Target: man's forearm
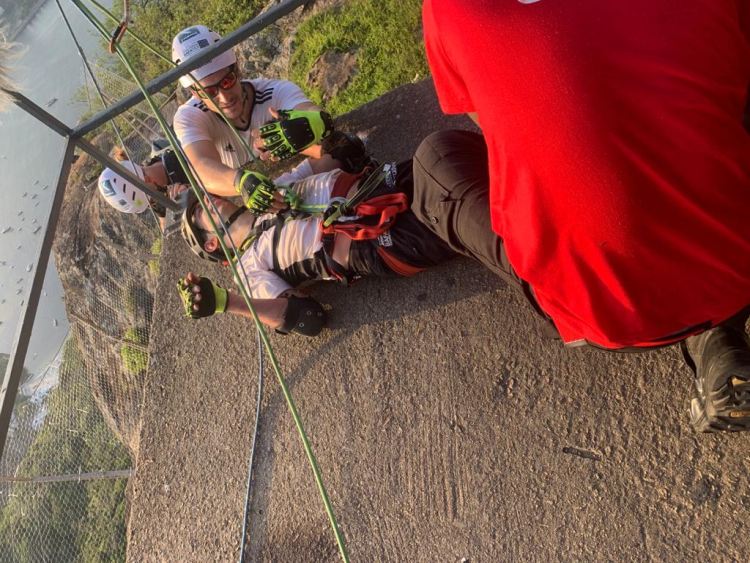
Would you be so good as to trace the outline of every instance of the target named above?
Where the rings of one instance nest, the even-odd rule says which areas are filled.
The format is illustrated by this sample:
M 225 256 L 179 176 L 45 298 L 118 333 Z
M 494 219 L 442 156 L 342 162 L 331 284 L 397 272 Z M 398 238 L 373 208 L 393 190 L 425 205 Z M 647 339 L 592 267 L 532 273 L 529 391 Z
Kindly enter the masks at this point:
M 284 298 L 278 298 L 274 299 L 251 299 L 251 302 L 257 314 L 260 321 L 271 328 L 278 328 L 283 324 L 285 311 L 287 306 L 288 299 Z M 242 296 L 229 291 L 226 312 L 241 316 L 252 319 L 252 315 L 247 306 Z
M 213 194 L 224 197 L 231 197 L 237 195 L 234 185 L 234 181 L 237 171 L 219 162 L 207 158 L 192 160 L 191 161 L 198 175 L 199 180 L 208 191 Z

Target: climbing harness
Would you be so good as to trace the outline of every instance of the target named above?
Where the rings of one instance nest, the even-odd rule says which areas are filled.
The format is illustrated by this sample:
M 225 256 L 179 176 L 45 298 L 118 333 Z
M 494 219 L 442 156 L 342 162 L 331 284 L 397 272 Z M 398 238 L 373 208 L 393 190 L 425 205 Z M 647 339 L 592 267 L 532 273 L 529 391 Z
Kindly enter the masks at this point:
M 351 241 L 380 240 L 387 236 L 390 229 L 395 223 L 399 214 L 409 209 L 409 202 L 405 193 L 397 192 L 370 197 L 374 191 L 384 183 L 389 190 L 395 188 L 396 168 L 395 163 L 387 163 L 369 174 L 354 194 L 348 200 L 344 198 L 355 182 L 362 177 L 367 171 L 357 175 L 342 173 L 338 176 L 332 192 L 332 203 L 324 215 L 325 219 L 321 226 L 323 244 L 330 274 L 343 283 L 349 283 L 357 279 L 333 259 L 336 253 L 336 248 L 345 237 Z M 383 261 L 392 271 L 402 276 L 411 276 L 425 270 L 402 260 L 382 244 L 378 244 L 375 249 Z
M 311 205 L 297 204 L 257 222 L 241 245 L 235 260 L 265 232 L 274 228 L 271 243 L 272 271 L 281 278 L 287 278 L 279 264 L 278 253 L 282 230 L 286 222 L 316 215 L 324 218 L 321 227 L 321 239 L 326 272 L 333 278 L 347 285 L 360 277 L 350 272 L 335 260 L 336 248 L 345 238 L 351 241 L 362 241 L 387 240 L 390 228 L 394 225 L 399 214 L 409 210 L 408 196 L 400 192 L 389 193 L 371 197 L 373 192 L 384 184 L 389 190 L 395 187 L 395 163 L 382 166 L 375 171 L 367 170 L 359 174 L 340 172 L 335 181 L 329 203 L 325 205 Z M 383 244 L 376 244 L 376 251 L 388 268 L 401 276 L 410 276 L 425 270 L 402 260 Z M 184 234 L 188 243 L 200 257 L 206 257 L 201 245 L 191 241 L 188 234 Z M 347 201 L 346 196 L 357 181 L 366 176 L 365 181 Z M 186 211 L 185 224 L 192 219 L 192 209 Z M 286 201 L 290 201 L 289 193 L 295 193 L 292 186 L 285 197 Z

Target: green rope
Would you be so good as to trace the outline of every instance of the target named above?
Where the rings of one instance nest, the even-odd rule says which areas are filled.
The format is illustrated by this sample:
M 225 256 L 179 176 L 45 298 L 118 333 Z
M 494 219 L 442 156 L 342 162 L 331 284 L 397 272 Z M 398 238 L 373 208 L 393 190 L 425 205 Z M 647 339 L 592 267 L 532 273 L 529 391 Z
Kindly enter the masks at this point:
M 241 281 L 236 267 L 231 266 L 232 275 L 249 310 L 265 347 L 303 445 L 304 450 L 312 469 L 317 487 L 319 491 L 343 561 L 349 563 L 348 554 L 325 487 L 317 461 L 314 455 L 293 399 L 282 374 L 278 360 L 269 341 L 267 333 L 258 316 L 245 286 Z M 115 51 L 140 89 L 168 139 L 188 179 L 192 189 L 210 222 L 215 233 L 220 232 L 203 199 L 203 193 L 187 162 L 176 138 L 140 79 L 122 48 L 116 42 Z M 106 40 L 110 36 L 101 23 L 80 0 L 71 0 Z M 223 238 L 219 236 L 220 245 L 226 256 L 230 257 L 231 253 Z
M 387 164 L 382 166 L 375 172 L 369 175 L 361 184 L 356 192 L 347 200 L 337 207 L 335 211 L 323 221 L 322 225 L 325 229 L 341 218 L 344 213 L 352 212 L 354 208 L 373 192 L 384 178 L 390 165 Z

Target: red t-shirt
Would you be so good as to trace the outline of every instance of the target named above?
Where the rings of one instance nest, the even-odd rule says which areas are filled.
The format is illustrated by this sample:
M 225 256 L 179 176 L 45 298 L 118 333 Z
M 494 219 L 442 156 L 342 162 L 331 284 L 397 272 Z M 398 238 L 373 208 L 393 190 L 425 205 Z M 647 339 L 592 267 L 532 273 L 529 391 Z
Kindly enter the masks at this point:
M 750 52 L 746 0 L 540 0 L 532 4 L 513 0 L 425 0 L 423 12 L 426 49 L 441 106 L 446 113 L 477 112 L 489 150 L 491 221 L 517 274 L 531 285 L 541 307 L 551 316 L 565 343 L 583 339 L 607 347 L 650 345 L 675 339 L 674 335 L 705 322 L 720 323 L 750 303 L 750 136 L 741 125 L 750 79 Z

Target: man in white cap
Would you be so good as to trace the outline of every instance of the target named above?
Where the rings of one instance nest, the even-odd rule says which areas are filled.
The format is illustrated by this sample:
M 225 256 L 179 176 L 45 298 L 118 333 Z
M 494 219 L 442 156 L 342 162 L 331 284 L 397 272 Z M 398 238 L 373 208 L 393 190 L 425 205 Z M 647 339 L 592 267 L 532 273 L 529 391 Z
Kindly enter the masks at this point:
M 192 92 L 192 98 L 178 108 L 173 124 L 177 137 L 204 186 L 210 192 L 220 196 L 251 195 L 254 188 L 252 176 L 245 174 L 242 168 L 254 158 L 279 160 L 301 153 L 310 157 L 291 172 L 276 179 L 277 184 L 285 184 L 306 176 L 340 167 L 342 163 L 336 159 L 336 151 L 323 151 L 320 144 L 334 130 L 331 116 L 307 98 L 298 86 L 286 80 L 262 79 L 242 80 L 235 55 L 231 49 L 218 55 L 205 64 L 180 78 L 180 84 Z M 179 31 L 172 42 L 172 60 L 179 64 L 207 49 L 222 37 L 202 24 Z M 241 145 L 221 116 L 221 112 L 254 151 L 253 156 Z

